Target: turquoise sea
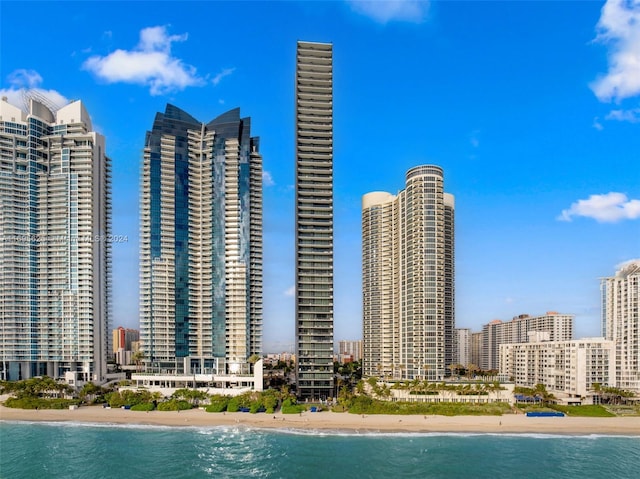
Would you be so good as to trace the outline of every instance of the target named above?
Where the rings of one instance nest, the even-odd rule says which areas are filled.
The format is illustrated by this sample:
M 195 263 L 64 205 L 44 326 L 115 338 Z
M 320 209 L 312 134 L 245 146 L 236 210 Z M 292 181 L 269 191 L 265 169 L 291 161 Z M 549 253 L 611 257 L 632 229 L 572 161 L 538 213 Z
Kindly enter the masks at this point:
M 67 479 L 134 478 L 353 478 L 581 478 L 640 478 L 640 437 L 610 436 L 509 435 L 503 434 L 377 433 L 364 434 L 255 429 L 232 427 L 185 427 L 133 426 L 73 423 L 36 423 L 0 421 L 0 478 L 5 479 L 63 478 Z

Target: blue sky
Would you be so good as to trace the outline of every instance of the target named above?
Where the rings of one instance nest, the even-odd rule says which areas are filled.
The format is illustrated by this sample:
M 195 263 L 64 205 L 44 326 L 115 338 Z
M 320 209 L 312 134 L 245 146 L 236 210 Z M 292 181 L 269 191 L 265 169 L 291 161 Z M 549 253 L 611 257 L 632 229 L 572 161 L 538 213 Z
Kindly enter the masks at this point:
M 179 2 L 3 2 L 0 6 L 0 76 L 2 94 L 17 102 L 22 88 L 36 88 L 54 100 L 83 99 L 97 129 L 106 136 L 108 153 L 113 160 L 113 232 L 128 236 L 129 242 L 114 244 L 114 326 L 138 326 L 138 182 L 144 135 L 168 101 L 206 122 L 235 106 L 252 119 L 252 135 L 260 136 L 265 172 L 264 197 L 264 351 L 289 350 L 294 340 L 293 282 L 294 210 L 294 89 L 295 44 L 298 39 L 334 43 L 335 340 L 361 338 L 361 196 L 377 189 L 394 193 L 403 188 L 405 171 L 418 164 L 433 163 L 445 168 L 445 189 L 456 196 L 456 326 L 477 329 L 493 319 L 508 320 L 521 313 L 540 314 L 552 310 L 576 315 L 576 337 L 599 335 L 599 277 L 612 275 L 621 263 L 640 257 L 640 0 L 600 2 Z M 31 28 L 29 17 L 43 19 Z

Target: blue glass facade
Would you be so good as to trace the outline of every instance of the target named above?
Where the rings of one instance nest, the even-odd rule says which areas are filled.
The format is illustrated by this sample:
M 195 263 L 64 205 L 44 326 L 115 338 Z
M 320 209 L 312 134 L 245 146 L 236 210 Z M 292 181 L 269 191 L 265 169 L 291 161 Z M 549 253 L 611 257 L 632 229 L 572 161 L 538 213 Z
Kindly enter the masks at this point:
M 151 131 L 147 133 L 143 174 L 141 280 L 141 339 L 151 360 L 168 363 L 177 358 L 192 356 L 220 358 L 245 358 L 259 351 L 261 344 L 253 331 L 261 331 L 261 308 L 250 308 L 252 300 L 261 303 L 261 282 L 251 281 L 258 272 L 261 279 L 262 255 L 260 240 L 259 248 L 252 247 L 252 238 L 261 235 L 261 209 L 252 208 L 252 195 L 261 199 L 261 158 L 257 153 L 258 139 L 250 137 L 250 119 L 240 117 L 239 109 L 230 110 L 207 124 L 203 124 L 175 106 L 167 105 L 165 112 L 157 114 Z M 242 337 L 245 345 L 239 354 L 230 335 L 229 316 L 234 316 L 233 338 Z M 244 314 L 245 332 L 240 335 L 236 334 L 238 314 Z M 237 294 L 243 288 L 245 308 L 237 308 Z M 260 159 L 259 169 L 251 168 L 252 152 Z M 172 184 L 167 180 L 168 172 L 174 177 Z M 173 304 L 168 304 L 165 298 L 173 298 Z M 173 239 L 172 247 L 168 247 L 168 239 Z M 167 340 L 167 331 L 171 331 L 172 337 Z M 236 296 L 230 300 L 230 289 Z
M 224 357 L 226 353 L 226 330 L 225 309 L 226 285 L 224 268 L 225 260 L 225 222 L 224 185 L 225 163 L 225 141 L 223 137 L 216 137 L 213 152 L 213 194 L 211 199 L 212 205 L 212 260 L 213 264 L 212 275 L 212 295 L 213 299 L 212 312 L 212 349 L 214 357 Z

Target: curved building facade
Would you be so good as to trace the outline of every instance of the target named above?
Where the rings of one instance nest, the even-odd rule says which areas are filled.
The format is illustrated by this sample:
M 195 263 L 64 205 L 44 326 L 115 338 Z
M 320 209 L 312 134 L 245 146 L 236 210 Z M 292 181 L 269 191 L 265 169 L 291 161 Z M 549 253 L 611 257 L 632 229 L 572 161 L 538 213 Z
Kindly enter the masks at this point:
M 444 193 L 442 168 L 431 165 L 423 165 L 408 170 L 404 189 L 395 196 L 385 192 L 375 192 L 364 195 L 362 203 L 363 267 L 363 364 L 365 375 L 401 379 L 424 378 L 430 380 L 441 380 L 447 373 L 447 366 L 453 362 L 454 300 L 454 201 L 452 195 Z

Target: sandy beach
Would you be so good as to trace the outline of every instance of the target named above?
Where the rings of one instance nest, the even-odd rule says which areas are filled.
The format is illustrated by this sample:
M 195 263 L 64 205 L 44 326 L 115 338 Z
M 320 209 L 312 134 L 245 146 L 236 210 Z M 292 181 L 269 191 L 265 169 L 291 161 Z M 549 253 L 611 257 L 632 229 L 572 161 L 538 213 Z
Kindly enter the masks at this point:
M 523 415 L 485 416 L 434 416 L 410 415 L 406 416 L 388 415 L 356 415 L 347 413 L 321 412 L 305 412 L 300 415 L 285 414 L 209 413 L 199 409 L 176 412 L 164 412 L 158 411 L 144 412 L 88 406 L 73 410 L 25 410 L 0 407 L 0 420 L 13 421 L 73 421 L 77 422 L 174 426 L 198 426 L 202 427 L 225 426 L 239 426 L 253 428 L 285 428 L 289 429 L 347 431 L 364 433 L 379 432 L 425 432 L 493 433 L 588 434 L 623 435 L 640 435 L 640 417 L 587 418 L 581 417 L 558 417 L 536 418 Z

